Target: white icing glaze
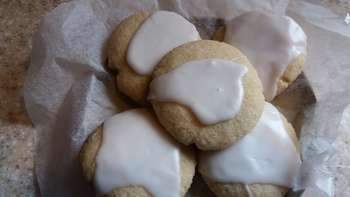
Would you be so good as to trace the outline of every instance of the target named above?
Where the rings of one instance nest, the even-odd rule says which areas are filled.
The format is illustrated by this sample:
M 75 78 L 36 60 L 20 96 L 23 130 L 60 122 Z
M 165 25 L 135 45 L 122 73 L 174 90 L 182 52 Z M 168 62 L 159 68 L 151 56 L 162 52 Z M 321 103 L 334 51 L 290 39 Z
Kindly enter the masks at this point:
M 118 187 L 129 186 L 142 186 L 155 197 L 159 196 L 176 197 L 180 197 L 180 182 L 181 180 L 180 169 L 179 146 L 170 137 L 166 135 L 163 129 L 154 118 L 151 113 L 143 109 L 136 109 L 120 113 L 108 119 L 103 126 L 103 140 L 96 159 L 96 164 L 95 183 L 96 187 L 100 193 L 107 193 Z
M 127 55 L 127 61 L 135 72 L 142 75 L 147 75 L 151 74 L 154 68 L 163 56 L 178 46 L 191 41 L 199 40 L 200 38 L 199 34 L 194 25 L 192 24 L 179 14 L 167 11 L 157 11 L 148 18 L 145 21 L 134 35 L 129 45 Z
M 241 79 L 247 71 L 247 68 L 243 65 L 238 64 L 230 60 L 216 59 L 202 59 L 188 62 L 167 73 L 156 78 L 151 82 L 150 87 L 149 99 L 158 101 L 175 102 L 182 104 L 190 108 L 196 116 L 200 122 L 207 125 L 230 119 L 231 119 L 239 112 L 243 98 L 244 91 Z
M 242 183 L 246 184 L 263 183 L 273 184 L 288 187 L 293 187 L 293 183 L 301 164 L 300 156 L 294 144 L 285 127 L 278 111 L 275 107 L 268 103 L 266 103 L 261 117 L 255 128 L 237 143 L 226 149 L 221 151 L 205 152 L 201 152 L 200 157 L 199 170 L 203 175 L 220 182 L 229 183 Z
M 290 63 L 301 54 L 306 54 L 306 35 L 300 26 L 291 18 L 287 16 L 279 16 L 256 11 L 252 12 L 249 12 L 235 18 L 226 25 L 226 31 L 224 41 L 237 47 L 244 53 L 255 67 L 260 78 L 264 89 L 264 94 L 267 101 L 271 100 L 275 97 L 277 89 L 277 83 L 289 64 Z

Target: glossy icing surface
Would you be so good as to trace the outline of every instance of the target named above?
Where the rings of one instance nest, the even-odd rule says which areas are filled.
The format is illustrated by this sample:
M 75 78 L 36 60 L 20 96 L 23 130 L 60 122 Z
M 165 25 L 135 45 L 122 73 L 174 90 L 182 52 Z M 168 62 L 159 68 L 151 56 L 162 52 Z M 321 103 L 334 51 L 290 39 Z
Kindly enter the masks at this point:
M 232 119 L 240 110 L 244 94 L 244 90 L 242 82 L 242 78 L 248 70 L 245 66 L 229 60 L 217 59 L 203 59 L 188 62 L 167 73 L 156 78 L 151 82 L 150 87 L 149 99 L 152 100 L 166 102 L 175 102 L 183 105 L 191 109 L 201 123 L 206 125 L 218 123 L 218 122 Z
M 132 186 L 142 186 L 154 196 L 159 197 L 165 196 L 172 197 L 179 197 L 181 185 L 180 161 L 179 154 L 179 145 L 170 138 L 159 124 L 151 113 L 144 109 L 135 109 L 120 113 L 106 120 L 103 126 L 103 140 L 96 159 L 95 183 L 97 190 L 101 193 L 107 193 L 119 187 Z
M 192 24 L 179 14 L 167 11 L 157 11 L 144 21 L 144 22 L 133 37 L 129 45 L 127 55 L 127 60 L 129 64 L 135 72 L 141 75 L 150 75 L 155 67 L 163 56 L 178 46 L 191 41 L 199 40 L 200 37 L 194 25 Z
M 245 54 L 256 69 L 263 86 L 266 100 L 270 101 L 275 97 L 277 89 L 277 83 L 285 71 L 288 65 L 300 55 L 302 54 L 306 54 L 306 35 L 300 26 L 291 18 L 287 16 L 279 16 L 257 11 L 253 11 L 241 15 L 227 23 L 224 41 L 240 49 Z
M 261 183 L 266 183 L 289 187 L 293 186 L 295 177 L 299 170 L 301 163 L 300 156 L 294 144 L 285 127 L 278 111 L 273 105 L 266 103 L 263 113 L 258 123 L 254 129 L 238 142 L 225 150 L 208 152 L 200 152 L 199 171 L 205 176 L 216 181 L 226 183 L 242 183 L 246 184 Z

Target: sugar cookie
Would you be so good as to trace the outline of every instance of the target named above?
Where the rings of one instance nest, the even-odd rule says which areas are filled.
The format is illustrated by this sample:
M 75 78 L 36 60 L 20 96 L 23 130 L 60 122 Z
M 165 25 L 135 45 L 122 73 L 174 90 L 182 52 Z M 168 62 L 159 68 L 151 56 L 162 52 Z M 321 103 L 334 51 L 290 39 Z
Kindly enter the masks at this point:
M 279 16 L 257 11 L 253 11 L 241 15 L 228 22 L 225 27 L 220 27 L 214 34 L 213 39 L 226 42 L 240 49 L 248 58 L 256 69 L 263 85 L 265 98 L 270 101 L 288 87 L 296 78 L 302 72 L 305 60 L 306 52 L 306 46 L 307 38 L 302 28 L 291 18 L 287 16 Z
M 117 80 L 117 84 L 120 91 L 135 101 L 140 104 L 145 104 L 149 81 L 153 69 L 164 55 L 174 48 L 187 42 L 201 39 L 194 25 L 187 21 L 185 18 L 174 12 L 164 11 L 157 11 L 153 13 L 140 12 L 127 18 L 120 23 L 113 32 L 108 44 L 108 62 L 110 69 L 118 69 Z
M 81 149 L 80 156 L 83 172 L 88 181 L 93 182 L 98 193 L 113 197 L 120 196 L 164 196 L 164 194 L 175 197 L 184 196 L 191 184 L 195 169 L 194 151 L 189 147 L 184 147 L 173 140 L 164 130 L 159 124 L 152 113 L 144 109 L 133 109 L 117 114 L 108 119 L 91 134 L 86 141 Z
M 232 144 L 240 139 L 254 127 L 261 115 L 264 104 L 264 98 L 262 94 L 262 86 L 254 69 L 250 64 L 246 57 L 237 49 L 227 44 L 221 42 L 205 40 L 188 43 L 176 48 L 164 57 L 156 68 L 154 72 L 149 94 L 153 108 L 156 113 L 159 120 L 169 133 L 182 143 L 188 145 L 194 143 L 199 148 L 203 150 L 209 150 L 222 149 Z M 175 83 L 171 79 L 164 83 L 165 89 L 172 88 L 166 94 L 170 93 L 172 97 L 166 97 L 170 95 L 161 95 L 158 89 L 160 85 L 156 80 L 173 72 L 182 72 L 186 75 L 193 78 L 192 82 L 187 78 L 188 84 L 182 84 L 180 89 L 172 89 L 174 84 L 178 86 L 176 81 L 185 81 L 180 77 L 175 77 Z M 182 67 L 188 63 L 192 64 L 195 61 L 204 61 L 207 59 L 214 60 L 212 65 L 208 64 L 210 68 L 199 68 L 202 69 L 213 69 L 202 75 L 194 75 L 191 70 L 187 71 L 182 71 Z M 210 77 L 210 73 L 220 76 L 224 74 L 219 69 L 226 69 L 227 73 L 236 72 L 232 77 L 232 81 L 226 82 L 228 76 L 223 76 L 224 79 L 218 79 L 220 83 L 215 83 L 215 79 Z M 184 94 L 189 91 L 185 103 L 175 102 L 177 94 Z M 200 86 L 197 81 L 204 77 L 209 77 L 203 80 L 209 79 L 216 87 L 209 83 L 206 83 L 207 87 Z M 230 108 L 223 114 L 213 114 L 210 108 L 219 109 L 225 109 L 225 107 Z M 231 70 L 224 66 L 228 62 L 234 64 L 237 70 Z M 229 92 L 230 97 L 221 99 L 219 94 L 225 93 L 225 91 Z M 190 94 L 191 90 L 197 95 L 198 102 Z M 202 119 L 198 114 L 208 115 Z M 232 88 L 233 90 L 225 90 L 221 88 Z M 239 86 L 242 86 L 241 93 Z M 198 87 L 198 90 L 191 89 Z M 211 103 L 208 99 L 213 99 Z
M 293 187 L 295 179 L 298 174 L 301 163 L 297 137 L 292 127 L 278 110 L 270 104 L 266 103 L 263 113 L 256 127 L 241 140 L 225 150 L 210 152 L 201 152 L 199 158 L 199 170 L 211 190 L 219 197 L 240 196 L 256 196 L 261 197 L 265 196 L 274 197 L 280 197 L 284 196 L 290 187 Z

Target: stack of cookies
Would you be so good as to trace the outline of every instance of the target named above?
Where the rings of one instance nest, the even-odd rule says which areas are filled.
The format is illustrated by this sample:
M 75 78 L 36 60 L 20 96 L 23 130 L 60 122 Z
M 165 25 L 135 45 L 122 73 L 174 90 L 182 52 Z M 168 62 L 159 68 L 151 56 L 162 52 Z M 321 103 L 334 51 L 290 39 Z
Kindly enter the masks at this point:
M 192 180 L 197 169 L 214 194 L 220 197 L 241 196 L 281 197 L 285 195 L 289 188 L 293 188 L 301 163 L 297 137 L 292 126 L 270 102 L 292 83 L 302 71 L 306 53 L 306 36 L 300 26 L 290 17 L 274 15 L 256 11 L 246 13 L 229 21 L 215 32 L 212 40 L 202 40 L 195 26 L 177 13 L 165 11 L 157 11 L 153 13 L 139 12 L 123 20 L 116 28 L 112 34 L 108 44 L 108 67 L 116 72 L 116 82 L 118 90 L 137 103 L 138 107 L 114 115 L 93 131 L 82 147 L 80 155 L 83 172 L 87 180 L 93 183 L 98 195 L 114 197 L 175 197 L 184 196 L 191 186 Z

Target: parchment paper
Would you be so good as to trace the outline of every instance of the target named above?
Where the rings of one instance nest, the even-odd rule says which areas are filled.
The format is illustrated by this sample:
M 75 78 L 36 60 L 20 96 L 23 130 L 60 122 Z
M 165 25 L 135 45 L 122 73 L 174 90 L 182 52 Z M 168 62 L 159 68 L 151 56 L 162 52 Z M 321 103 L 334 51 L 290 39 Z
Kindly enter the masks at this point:
M 78 0 L 62 4 L 43 18 L 39 30 L 34 37 L 31 63 L 29 67 L 24 89 L 25 102 L 27 110 L 38 132 L 35 170 L 41 196 L 94 196 L 94 191 L 82 178 L 77 155 L 81 145 L 91 131 L 108 117 L 126 108 L 128 104 L 118 98 L 112 75 L 105 70 L 105 44 L 113 28 L 124 18 L 140 10 L 149 10 L 162 9 L 176 11 L 191 20 L 198 28 L 203 38 L 208 38 L 215 29 L 223 22 L 250 10 L 263 10 L 280 14 L 288 13 L 303 27 L 308 37 L 308 54 L 305 73 L 316 95 L 317 103 L 303 106 L 303 116 L 295 113 L 295 105 L 290 105 L 288 101 L 283 99 L 275 101 L 284 113 L 293 115 L 299 125 L 303 160 L 303 166 L 297 189 L 306 189 L 303 196 L 341 196 L 350 196 L 349 185 L 350 174 L 348 169 L 350 160 L 348 143 L 350 142 L 349 131 L 350 107 L 343 111 L 350 102 L 350 86 L 346 85 L 350 77 L 350 26 L 346 26 L 344 22 L 345 12 L 327 4 L 320 4 L 314 0 L 305 1 L 294 0 L 288 5 L 288 0 L 270 0 L 266 1 L 252 0 L 144 0 L 140 1 L 118 0 Z M 197 175 L 189 196 L 212 196 Z M 303 98 L 303 90 L 299 93 Z

